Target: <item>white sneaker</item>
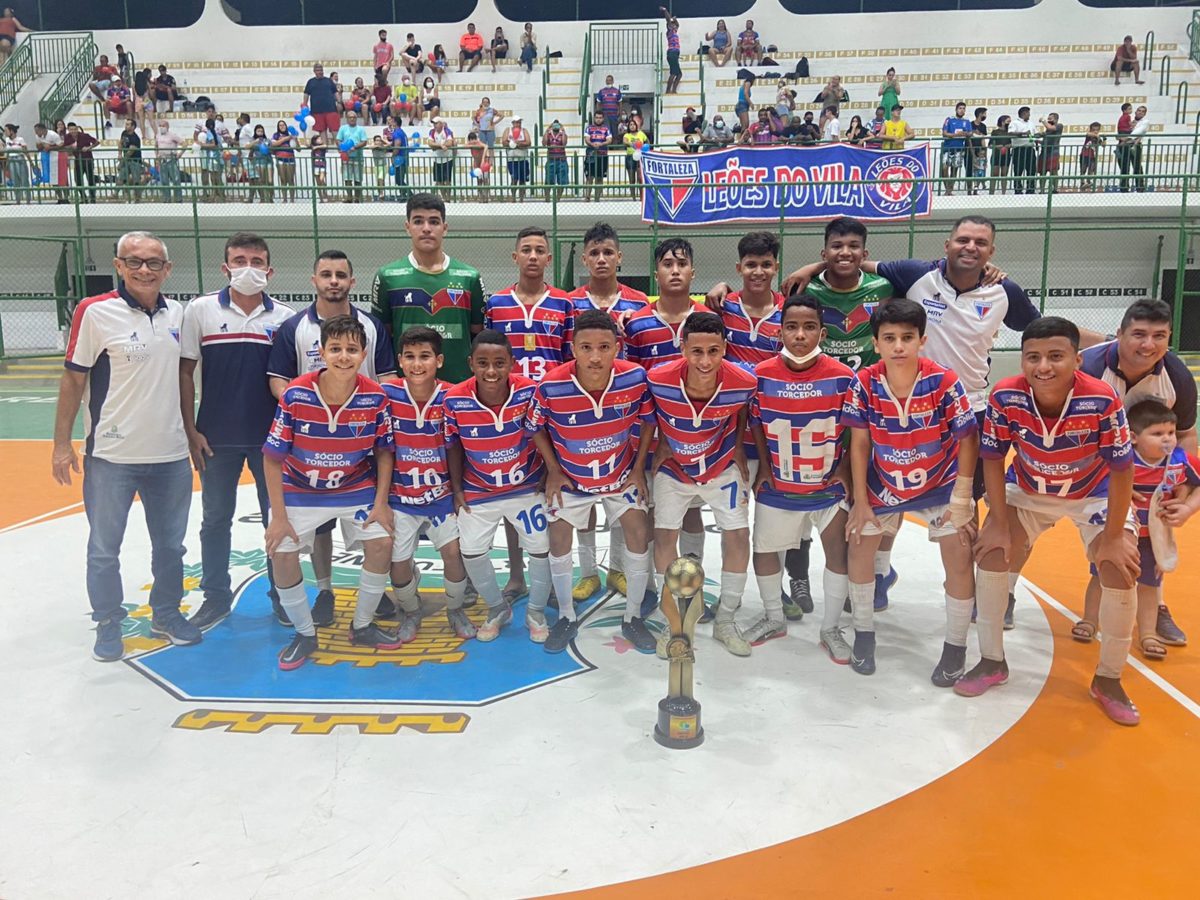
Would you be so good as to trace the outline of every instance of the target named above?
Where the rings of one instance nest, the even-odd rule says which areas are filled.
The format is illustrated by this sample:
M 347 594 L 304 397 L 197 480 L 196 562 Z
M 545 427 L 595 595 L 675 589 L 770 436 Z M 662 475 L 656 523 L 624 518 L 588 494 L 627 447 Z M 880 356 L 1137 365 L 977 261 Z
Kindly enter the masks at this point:
M 833 662 L 842 665 L 848 664 L 850 660 L 852 649 L 846 641 L 840 628 L 832 628 L 820 632 L 820 644 L 829 654 Z
M 512 610 L 508 604 L 504 603 L 499 611 L 495 615 L 491 615 L 477 631 L 476 639 L 483 642 L 488 642 L 496 639 L 502 627 L 510 622 L 512 618 Z
M 751 646 L 741 634 L 734 621 L 714 622 L 713 635 L 715 639 L 724 645 L 731 654 L 741 657 L 749 657 L 752 651 Z
M 787 626 L 786 621 L 779 619 L 772 619 L 768 615 L 764 615 L 750 626 L 742 635 L 743 639 L 752 646 L 758 646 L 773 639 L 785 637 L 787 633 Z
M 529 632 L 529 636 L 531 641 L 538 644 L 543 644 L 547 641 L 549 634 L 549 629 L 544 611 L 536 610 L 531 610 L 527 612 L 525 624 Z

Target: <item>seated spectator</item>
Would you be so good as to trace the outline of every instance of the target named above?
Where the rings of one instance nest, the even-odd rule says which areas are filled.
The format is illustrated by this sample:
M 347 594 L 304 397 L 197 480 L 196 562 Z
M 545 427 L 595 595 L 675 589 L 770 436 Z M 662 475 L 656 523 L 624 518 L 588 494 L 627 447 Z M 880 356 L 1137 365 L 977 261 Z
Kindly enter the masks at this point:
M 509 48 L 509 43 L 504 34 L 502 26 L 495 29 L 495 35 L 491 41 L 489 51 L 489 57 L 491 64 L 493 74 L 497 71 L 496 61 L 502 59 L 506 59 Z
M 31 32 L 32 30 L 22 24 L 16 17 L 13 8 L 4 8 L 0 13 L 0 67 L 3 66 L 15 48 L 17 32 Z
M 375 84 L 371 90 L 370 101 L 370 120 L 373 125 L 384 123 L 389 111 L 392 91 L 387 82 L 386 76 L 381 72 L 376 74 Z
M 595 100 L 605 117 L 607 126 L 612 134 L 616 133 L 621 104 L 623 97 L 622 91 L 614 84 L 614 76 L 610 74 L 605 77 L 605 86 L 596 93 Z
M 711 145 L 715 147 L 723 147 L 732 144 L 735 138 L 733 131 L 727 126 L 722 115 L 718 113 L 713 118 L 703 132 L 703 141 L 705 145 Z
M 473 71 L 483 57 L 484 42 L 482 36 L 478 34 L 474 23 L 468 23 L 466 33 L 460 37 L 459 72 L 463 72 L 464 66 L 469 62 L 468 72 Z
M 796 92 L 791 89 L 786 79 L 782 78 L 778 80 L 775 110 L 775 117 L 787 123 L 794 112 Z
M 1137 56 L 1137 48 L 1131 35 L 1126 35 L 1122 43 L 1116 47 L 1115 55 L 1110 65 L 1110 70 L 1115 76 L 1114 85 L 1120 85 L 1120 77 L 1123 72 L 1132 72 L 1136 84 L 1145 84 L 1140 78 L 1140 63 Z
M 393 111 L 398 123 L 402 118 L 407 118 L 407 125 L 412 125 L 421 118 L 420 89 L 412 83 L 411 76 L 407 72 L 401 76 L 401 80 L 395 89 L 393 99 Z
M 107 100 L 107 93 L 112 83 L 112 79 L 119 74 L 116 67 L 110 64 L 108 56 L 101 54 L 97 64 L 93 69 L 92 80 L 88 84 L 88 88 L 95 97 L 103 103 Z
M 694 107 L 689 106 L 686 110 L 685 115 L 682 120 L 682 132 L 685 138 L 689 136 L 695 136 L 697 141 L 701 135 L 703 130 L 703 118 L 697 115 Z
M 115 117 L 123 119 L 132 117 L 133 113 L 132 95 L 129 89 L 124 83 L 120 75 L 114 75 L 105 100 L 105 109 L 107 117 L 106 129 L 113 126 Z
M 356 77 L 350 96 L 350 108 L 357 113 L 361 114 L 365 118 L 370 108 L 370 102 L 372 93 L 372 89 L 365 86 L 363 77 Z
M 395 48 L 387 41 L 387 31 L 382 29 L 378 33 L 379 40 L 372 48 L 373 63 L 376 76 L 382 75 L 386 85 L 395 57 Z
M 821 134 L 821 141 L 828 143 L 839 143 L 841 138 L 840 123 L 838 117 L 836 106 L 828 106 L 823 110 L 822 117 L 819 127 Z
M 806 110 L 801 121 L 797 127 L 795 116 L 792 124 L 797 142 L 803 144 L 815 144 L 821 139 L 821 129 L 819 124 L 814 121 L 814 113 Z
M 849 126 L 844 135 L 844 141 L 849 144 L 856 146 L 864 146 L 871 136 L 871 132 L 863 125 L 860 115 L 853 115 L 850 121 Z
M 424 64 L 421 45 L 417 44 L 413 33 L 407 33 L 406 38 L 406 44 L 400 54 L 400 61 L 408 70 L 410 74 L 415 75 L 423 71 Z
M 759 34 L 754 28 L 754 21 L 747 18 L 744 31 L 739 34 L 738 39 L 735 59 L 738 65 L 748 66 L 757 64 L 762 54 L 762 47 Z
M 776 138 L 775 129 L 771 121 L 771 112 L 769 108 L 763 107 L 758 112 L 758 120 L 743 132 L 742 142 L 757 146 L 774 144 Z
M 177 96 L 177 89 L 176 80 L 168 73 L 166 65 L 159 65 L 158 74 L 152 83 L 154 109 L 156 113 L 174 112 L 174 106 Z
M 442 82 L 447 66 L 447 58 L 442 44 L 434 44 L 433 51 L 429 54 L 427 62 L 436 75 L 438 84 Z
M 526 22 L 524 26 L 524 30 L 521 36 L 521 51 L 520 60 L 521 64 L 526 66 L 527 70 L 531 72 L 533 64 L 537 56 L 537 45 L 532 23 Z
M 421 99 L 417 114 L 418 121 L 424 113 L 428 113 L 431 121 L 437 116 L 441 108 L 439 89 L 432 77 L 426 76 L 421 91 Z
M 722 67 L 727 64 L 733 52 L 734 43 L 732 35 L 728 30 L 724 19 L 718 19 L 715 31 L 705 34 L 705 40 L 709 42 L 707 53 L 708 59 L 714 66 Z

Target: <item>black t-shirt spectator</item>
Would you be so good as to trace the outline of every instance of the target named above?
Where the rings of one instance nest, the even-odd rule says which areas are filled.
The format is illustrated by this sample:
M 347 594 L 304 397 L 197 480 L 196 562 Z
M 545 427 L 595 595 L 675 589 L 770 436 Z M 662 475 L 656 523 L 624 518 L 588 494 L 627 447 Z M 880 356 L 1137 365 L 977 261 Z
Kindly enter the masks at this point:
M 984 146 L 984 139 L 988 136 L 987 124 L 973 121 L 971 123 L 972 134 L 967 141 L 969 148 L 973 151 L 981 151 Z
M 337 111 L 336 101 L 337 91 L 337 85 L 328 77 L 324 76 L 318 77 L 314 76 L 307 81 L 303 93 L 308 96 L 310 112 L 314 114 L 332 113 Z
M 176 83 L 174 77 L 169 74 L 161 74 L 156 80 L 155 88 L 158 99 L 169 99 L 169 89 L 175 87 Z
M 420 59 L 422 50 L 421 45 L 417 44 L 414 44 L 410 47 L 405 47 L 402 52 L 407 55 L 413 58 Z
M 140 138 L 136 132 L 122 132 L 120 138 L 120 144 L 123 158 L 130 160 L 141 160 L 142 156 L 141 151 L 141 142 Z

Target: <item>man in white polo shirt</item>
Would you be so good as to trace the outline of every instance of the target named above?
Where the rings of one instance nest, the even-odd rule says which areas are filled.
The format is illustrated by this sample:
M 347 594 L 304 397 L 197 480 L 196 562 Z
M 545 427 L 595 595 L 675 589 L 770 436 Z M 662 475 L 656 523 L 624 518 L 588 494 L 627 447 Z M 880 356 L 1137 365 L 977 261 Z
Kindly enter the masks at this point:
M 178 645 L 197 644 L 203 635 L 182 616 L 184 538 L 193 488 L 188 446 L 180 410 L 179 371 L 183 306 L 160 293 L 171 269 L 166 244 L 148 232 L 130 232 L 119 238 L 114 266 L 120 278 L 118 290 L 84 299 L 74 312 L 57 406 L 52 457 L 53 476 L 61 484 L 71 484 L 71 472 L 81 472 L 70 436 L 82 400 L 85 406 L 85 443 L 83 463 L 83 501 L 89 524 L 86 584 L 97 632 L 93 655 L 103 662 L 123 658 L 122 622 L 125 617 L 119 553 L 135 493 L 141 499 L 152 546 L 151 632 Z

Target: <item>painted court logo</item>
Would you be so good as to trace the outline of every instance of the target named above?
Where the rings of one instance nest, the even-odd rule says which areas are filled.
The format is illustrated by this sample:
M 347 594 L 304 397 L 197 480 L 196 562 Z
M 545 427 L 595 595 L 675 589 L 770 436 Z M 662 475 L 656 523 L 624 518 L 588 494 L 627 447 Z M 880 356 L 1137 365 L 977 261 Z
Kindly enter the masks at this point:
M 864 181 L 879 183 L 869 185 L 866 195 L 868 201 L 875 210 L 887 217 L 902 215 L 909 212 L 914 200 L 914 193 L 927 190 L 916 182 L 923 175 L 916 160 L 908 156 L 896 155 L 885 155 L 875 160 L 864 173 Z

